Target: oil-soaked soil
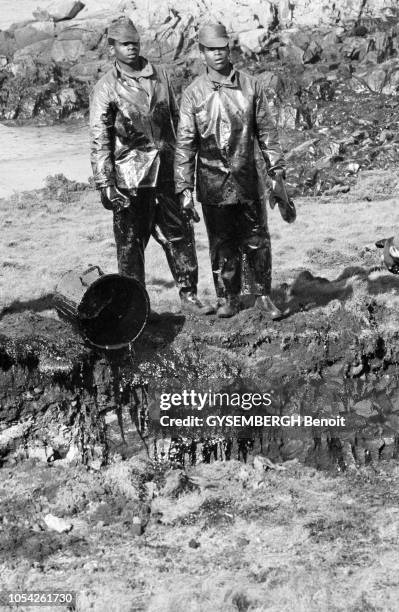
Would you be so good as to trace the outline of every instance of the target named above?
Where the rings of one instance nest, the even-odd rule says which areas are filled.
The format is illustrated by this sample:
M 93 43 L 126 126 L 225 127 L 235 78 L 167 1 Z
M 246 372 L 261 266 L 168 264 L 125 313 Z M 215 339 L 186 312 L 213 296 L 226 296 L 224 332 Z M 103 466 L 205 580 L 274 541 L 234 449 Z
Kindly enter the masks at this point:
M 89 465 L 105 465 L 116 454 L 126 458 L 143 449 L 151 455 L 158 449 L 154 438 L 170 438 L 172 430 L 159 431 L 159 393 L 207 390 L 235 393 L 270 393 L 271 404 L 265 412 L 270 415 L 310 415 L 323 418 L 344 416 L 346 426 L 308 427 L 289 427 L 222 429 L 209 426 L 179 428 L 180 446 L 173 451 L 178 464 L 220 455 L 245 459 L 248 450 L 261 453 L 276 461 L 297 458 L 309 464 L 327 468 L 375 462 L 382 458 L 396 458 L 398 450 L 398 330 L 396 313 L 370 295 L 374 282 L 363 270 L 350 270 L 333 282 L 305 273 L 301 274 L 288 292 L 276 292 L 276 298 L 288 314 L 284 320 L 272 323 L 258 310 L 249 307 L 231 320 L 219 321 L 215 317 L 199 318 L 189 315 L 165 313 L 158 323 L 149 325 L 131 351 L 103 353 L 91 349 L 68 324 L 56 319 L 52 310 L 42 315 L 30 312 L 8 313 L 1 319 L 0 358 L 2 369 L 0 455 L 4 463 L 23 457 L 40 457 L 47 461 L 79 459 Z M 220 442 L 219 437 L 232 438 L 227 449 Z M 195 414 L 186 407 L 180 415 Z M 222 406 L 216 413 L 222 414 L 230 411 Z

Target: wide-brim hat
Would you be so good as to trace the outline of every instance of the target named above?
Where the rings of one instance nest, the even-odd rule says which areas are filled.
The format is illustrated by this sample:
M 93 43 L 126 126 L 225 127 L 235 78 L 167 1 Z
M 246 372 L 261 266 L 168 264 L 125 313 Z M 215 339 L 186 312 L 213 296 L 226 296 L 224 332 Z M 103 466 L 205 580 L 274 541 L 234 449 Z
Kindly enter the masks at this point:
M 124 18 L 112 22 L 108 27 L 107 36 L 108 40 L 115 40 L 122 43 L 129 42 L 140 42 L 140 37 L 138 32 L 131 19 Z
M 220 23 L 210 23 L 204 25 L 199 29 L 198 38 L 198 42 L 202 45 L 206 47 L 224 47 L 229 44 L 229 40 L 228 35 L 226 29 L 224 25 Z

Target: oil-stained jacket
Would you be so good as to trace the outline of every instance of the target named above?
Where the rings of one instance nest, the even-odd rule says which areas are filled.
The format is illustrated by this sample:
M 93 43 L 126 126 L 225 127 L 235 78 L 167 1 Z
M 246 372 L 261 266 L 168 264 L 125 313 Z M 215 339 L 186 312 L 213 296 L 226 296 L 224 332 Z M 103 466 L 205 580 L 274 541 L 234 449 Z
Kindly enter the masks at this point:
M 259 197 L 257 176 L 254 156 L 255 142 L 257 140 L 270 176 L 277 169 L 283 169 L 285 165 L 276 127 L 271 115 L 263 88 L 256 78 L 238 71 L 232 71 L 229 77 L 221 83 L 212 82 L 207 72 L 197 78 L 185 90 L 182 97 L 175 158 L 175 185 L 177 194 L 187 188 L 194 189 L 194 178 L 196 166 L 196 176 L 197 198 L 202 204 L 229 204 L 247 200 L 254 200 Z
M 160 67 L 156 68 L 142 58 L 144 65 L 139 78 L 133 78 L 121 71 L 117 64 L 100 79 L 94 87 L 90 99 L 90 116 L 91 160 L 96 187 L 101 188 L 112 185 L 128 189 L 161 186 L 164 182 L 173 183 L 173 163 L 178 115 L 177 105 L 166 72 Z

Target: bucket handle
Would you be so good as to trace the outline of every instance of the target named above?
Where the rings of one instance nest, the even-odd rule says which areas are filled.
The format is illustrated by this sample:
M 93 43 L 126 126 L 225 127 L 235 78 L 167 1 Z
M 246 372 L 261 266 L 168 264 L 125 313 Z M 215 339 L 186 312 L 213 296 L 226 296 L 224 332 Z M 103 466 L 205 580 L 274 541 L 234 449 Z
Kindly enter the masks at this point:
M 84 287 L 88 287 L 96 280 L 105 274 L 103 272 L 98 265 L 90 265 L 88 269 L 84 272 L 82 276 L 79 277 L 81 283 Z

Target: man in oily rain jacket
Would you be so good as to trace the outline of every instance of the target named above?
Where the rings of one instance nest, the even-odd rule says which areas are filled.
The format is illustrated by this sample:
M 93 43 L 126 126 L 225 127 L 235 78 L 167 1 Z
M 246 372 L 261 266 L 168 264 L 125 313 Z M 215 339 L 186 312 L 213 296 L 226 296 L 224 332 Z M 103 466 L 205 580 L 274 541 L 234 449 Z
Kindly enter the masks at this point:
M 199 32 L 200 51 L 206 62 L 206 71 L 192 82 L 182 94 L 175 158 L 175 179 L 176 191 L 180 196 L 181 204 L 187 215 L 193 214 L 194 206 L 192 194 L 196 175 L 197 198 L 201 203 L 208 234 L 212 269 L 219 307 L 217 313 L 221 317 L 231 317 L 239 311 L 238 297 L 241 290 L 241 258 L 245 254 L 252 274 L 257 307 L 267 312 L 272 319 L 280 319 L 281 313 L 270 299 L 271 281 L 271 264 L 269 235 L 262 215 L 254 153 L 255 142 L 257 140 L 271 179 L 284 174 L 285 163 L 276 128 L 270 113 L 264 91 L 255 77 L 234 70 L 230 62 L 227 32 L 222 23 L 204 25 Z
M 108 40 L 115 58 L 115 66 L 97 82 L 91 94 L 90 107 L 91 159 L 96 187 L 100 190 L 103 206 L 113 211 L 113 224 L 117 250 L 119 272 L 145 283 L 144 252 L 151 233 L 164 249 L 171 272 L 178 287 L 183 309 L 199 314 L 208 314 L 213 309 L 202 305 L 197 296 L 198 268 L 192 222 L 183 215 L 174 189 L 173 174 L 173 161 L 178 113 L 173 93 L 166 72 L 161 68 L 152 66 L 146 59 L 140 56 L 140 42 L 137 30 L 129 19 L 123 18 L 111 23 L 108 29 Z

